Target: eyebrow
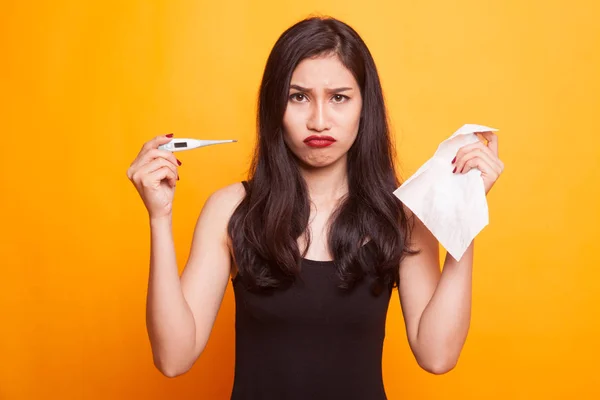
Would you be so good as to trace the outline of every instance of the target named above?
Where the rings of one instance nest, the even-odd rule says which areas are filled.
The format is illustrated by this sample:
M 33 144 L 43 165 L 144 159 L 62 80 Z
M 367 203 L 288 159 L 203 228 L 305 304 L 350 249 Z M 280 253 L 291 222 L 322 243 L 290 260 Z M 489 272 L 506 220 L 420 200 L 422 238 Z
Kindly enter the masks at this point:
M 353 88 L 349 87 L 339 87 L 341 88 L 326 89 L 327 92 L 334 93 L 345 92 L 343 91 L 353 90 Z M 304 92 L 311 92 L 314 90 L 312 89 L 303 87 L 295 84 L 291 84 L 289 89 L 295 89 Z

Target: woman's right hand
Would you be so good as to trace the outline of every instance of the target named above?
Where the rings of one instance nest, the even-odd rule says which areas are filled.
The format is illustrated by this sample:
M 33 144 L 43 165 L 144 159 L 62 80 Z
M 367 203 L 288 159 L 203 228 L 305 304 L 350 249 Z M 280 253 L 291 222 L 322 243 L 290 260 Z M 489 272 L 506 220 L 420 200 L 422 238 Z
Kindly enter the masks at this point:
M 177 170 L 181 163 L 170 151 L 164 150 L 159 150 L 158 146 L 170 142 L 173 135 L 160 135 L 145 143 L 135 159 L 131 164 L 127 172 L 127 176 L 133 183 L 141 197 L 148 211 L 150 218 L 159 218 L 171 215 L 176 182 L 179 178 Z

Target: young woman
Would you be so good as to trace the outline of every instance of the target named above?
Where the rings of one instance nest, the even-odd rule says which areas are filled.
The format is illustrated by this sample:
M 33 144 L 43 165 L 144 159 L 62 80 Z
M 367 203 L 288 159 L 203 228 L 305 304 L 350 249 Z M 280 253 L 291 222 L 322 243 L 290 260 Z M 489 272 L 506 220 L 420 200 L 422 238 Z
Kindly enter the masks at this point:
M 172 377 L 188 372 L 205 347 L 225 291 L 231 277 L 236 301 L 236 364 L 232 399 L 385 399 L 381 363 L 387 309 L 394 286 L 398 288 L 409 344 L 420 367 L 437 375 L 454 368 L 467 335 L 470 320 L 473 243 L 459 263 L 448 254 L 440 273 L 437 241 L 425 227 L 392 193 L 400 184 L 395 173 L 394 158 L 380 82 L 372 56 L 358 34 L 346 24 L 332 18 L 312 18 L 297 23 L 282 34 L 268 58 L 259 94 L 257 147 L 248 180 L 228 186 L 213 193 L 206 202 L 195 227 L 189 258 L 180 278 L 177 267 L 171 226 L 172 204 L 180 163 L 171 152 L 159 150 L 158 145 L 169 142 L 172 135 L 159 136 L 146 143 L 128 170 L 128 176 L 138 190 L 149 213 L 151 232 L 151 254 L 147 306 L 147 326 L 155 364 L 164 375 Z M 486 140 L 460 149 L 450 168 L 459 174 L 478 167 L 487 193 L 504 169 L 498 157 L 497 136 L 487 131 Z

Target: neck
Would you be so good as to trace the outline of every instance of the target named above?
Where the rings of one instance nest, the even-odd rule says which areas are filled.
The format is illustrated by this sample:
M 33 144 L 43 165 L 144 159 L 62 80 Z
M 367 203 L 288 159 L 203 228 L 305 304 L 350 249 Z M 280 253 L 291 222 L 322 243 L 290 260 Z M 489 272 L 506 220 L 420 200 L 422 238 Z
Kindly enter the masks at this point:
M 336 203 L 344 196 L 348 193 L 347 161 L 345 156 L 336 162 L 326 167 L 311 168 L 313 167 L 300 166 L 301 174 L 306 182 L 310 199 L 316 204 Z

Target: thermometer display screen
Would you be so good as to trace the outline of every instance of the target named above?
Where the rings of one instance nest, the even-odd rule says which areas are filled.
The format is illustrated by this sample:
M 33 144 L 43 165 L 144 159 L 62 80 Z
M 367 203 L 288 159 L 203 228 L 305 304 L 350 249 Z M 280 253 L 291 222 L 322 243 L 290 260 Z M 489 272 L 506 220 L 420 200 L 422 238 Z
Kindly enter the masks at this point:
M 183 148 L 187 147 L 187 142 L 177 142 L 179 143 L 174 143 L 175 148 Z

